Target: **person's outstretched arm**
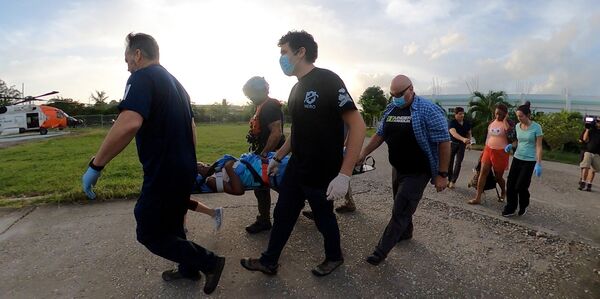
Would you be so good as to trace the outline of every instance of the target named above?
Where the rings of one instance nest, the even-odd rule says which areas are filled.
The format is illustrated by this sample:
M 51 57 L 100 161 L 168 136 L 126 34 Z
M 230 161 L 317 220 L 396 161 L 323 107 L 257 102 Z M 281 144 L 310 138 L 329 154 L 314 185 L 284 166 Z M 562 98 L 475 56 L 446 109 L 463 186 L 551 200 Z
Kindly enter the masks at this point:
M 543 144 L 543 136 L 537 136 L 536 139 L 536 161 L 537 163 L 541 163 L 542 162 Z
M 275 152 L 275 157 L 277 157 L 280 161 L 284 157 L 291 152 L 291 135 L 290 137 L 286 139 L 284 143 L 281 147 L 280 149 Z
M 282 124 L 280 120 L 270 123 L 268 126 L 270 130 L 270 134 L 267 140 L 264 148 L 260 154 L 262 157 L 266 157 L 267 154 L 275 149 L 280 141 L 281 137 L 283 133 L 281 128 Z
M 359 157 L 366 132 L 366 126 L 358 110 L 352 110 L 343 114 L 342 117 L 348 128 L 348 133 L 346 141 L 346 153 L 341 167 L 340 172 L 348 176 L 352 176 L 353 169 Z
M 362 164 L 368 155 L 380 146 L 384 141 L 384 131 L 385 121 L 387 113 L 385 113 L 391 111 L 387 107 L 385 112 L 384 110 L 384 114 L 380 120 L 380 122 L 375 134 L 370 140 L 366 147 L 361 151 L 357 164 Z
M 102 167 L 106 165 L 124 149 L 132 140 L 143 123 L 143 117 L 138 113 L 131 110 L 123 110 L 119 115 L 117 119 L 105 138 L 94 158 L 94 165 Z
M 367 145 L 362 151 L 357 162 L 358 163 L 363 163 L 367 156 L 380 146 L 384 141 L 384 138 L 381 136 L 377 134 L 372 137 Z

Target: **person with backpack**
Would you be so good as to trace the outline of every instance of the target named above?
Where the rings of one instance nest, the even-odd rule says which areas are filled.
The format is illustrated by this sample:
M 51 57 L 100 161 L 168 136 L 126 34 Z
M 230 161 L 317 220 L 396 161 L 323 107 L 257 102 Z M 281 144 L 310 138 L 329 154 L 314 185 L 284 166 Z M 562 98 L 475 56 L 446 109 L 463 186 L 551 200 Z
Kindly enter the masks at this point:
M 253 103 L 256 107 L 256 111 L 250 121 L 250 129 L 246 139 L 250 145 L 249 151 L 257 154 L 266 159 L 268 153 L 279 149 L 285 141 L 285 137 L 283 133 L 283 125 L 284 121 L 281 103 L 277 100 L 269 97 L 269 85 L 264 77 L 254 76 L 247 81 L 243 87 L 243 92 Z M 258 215 L 255 222 L 245 228 L 248 233 L 255 234 L 264 231 L 270 230 L 272 226 L 270 218 L 271 199 L 269 187 L 253 190 L 258 202 Z

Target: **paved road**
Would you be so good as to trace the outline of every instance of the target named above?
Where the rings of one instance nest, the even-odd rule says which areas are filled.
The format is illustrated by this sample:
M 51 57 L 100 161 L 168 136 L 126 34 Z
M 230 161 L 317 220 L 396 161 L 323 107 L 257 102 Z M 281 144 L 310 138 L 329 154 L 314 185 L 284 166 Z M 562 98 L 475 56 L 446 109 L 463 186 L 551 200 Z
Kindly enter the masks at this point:
M 571 297 L 600 298 L 600 231 L 600 192 L 578 192 L 576 185 L 578 170 L 576 166 L 545 162 L 543 179 L 532 182 L 532 204 L 527 216 L 507 220 L 499 216 L 501 205 L 490 192 L 481 206 L 470 206 L 464 203 L 474 192 L 465 185 L 479 152 L 468 152 L 457 188 L 438 193 L 429 186 L 415 216 L 415 235 L 413 240 L 399 244 L 378 268 L 364 262 L 364 257 L 371 252 L 390 216 L 391 204 L 390 170 L 384 146 L 374 153 L 377 163 L 377 170 L 354 177 L 352 182 L 358 207 L 356 214 L 338 215 L 346 263 L 329 277 L 315 278 L 309 270 L 323 259 L 322 239 L 312 222 L 301 217 L 282 256 L 279 275 L 272 277 L 246 271 L 239 266 L 239 258 L 247 256 L 258 256 L 268 241 L 268 233 L 252 236 L 245 233 L 244 226 L 252 221 L 256 212 L 256 203 L 250 193 L 238 197 L 219 194 L 204 195 L 200 198 L 209 205 L 225 207 L 225 226 L 219 233 L 213 233 L 211 220 L 206 216 L 191 213 L 188 218 L 189 238 L 228 258 L 221 284 L 212 296 L 221 298 L 252 297 L 392 298 L 400 296 L 423 297 Z M 204 296 L 201 283 L 186 282 L 166 283 L 161 280 L 160 273 L 174 264 L 153 255 L 135 241 L 134 219 L 132 213 L 134 201 L 115 200 L 104 202 L 65 205 L 53 205 L 17 210 L 0 210 L 0 298 L 70 297 L 169 297 L 193 297 Z

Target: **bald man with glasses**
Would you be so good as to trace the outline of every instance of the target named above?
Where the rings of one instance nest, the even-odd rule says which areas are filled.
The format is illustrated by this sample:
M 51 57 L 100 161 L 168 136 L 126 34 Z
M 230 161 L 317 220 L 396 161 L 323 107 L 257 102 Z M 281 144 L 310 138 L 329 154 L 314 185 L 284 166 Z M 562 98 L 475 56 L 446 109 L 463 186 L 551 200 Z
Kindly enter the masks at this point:
M 399 241 L 412 239 L 413 229 L 412 216 L 416 210 L 428 182 L 434 184 L 438 193 L 447 187 L 450 155 L 450 139 L 446 116 L 443 110 L 438 106 L 430 101 L 420 97 L 415 94 L 411 80 L 406 75 L 398 75 L 391 82 L 390 90 L 392 97 L 392 101 L 386 108 L 376 133 L 361 153 L 359 159 L 360 163 L 385 141 L 388 147 L 390 163 L 393 167 L 392 177 L 394 204 L 391 218 L 372 254 L 365 260 L 373 265 L 377 265 L 383 261 L 391 250 Z

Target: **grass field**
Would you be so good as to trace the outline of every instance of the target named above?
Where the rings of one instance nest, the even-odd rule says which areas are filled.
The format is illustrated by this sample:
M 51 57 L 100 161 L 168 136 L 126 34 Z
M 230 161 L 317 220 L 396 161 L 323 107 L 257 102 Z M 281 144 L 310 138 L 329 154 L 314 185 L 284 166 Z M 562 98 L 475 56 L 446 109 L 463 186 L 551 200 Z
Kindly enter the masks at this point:
M 107 132 L 107 129 L 83 129 L 74 131 L 68 136 L 26 143 L 8 148 L 0 149 L 0 206 L 18 206 L 40 202 L 53 202 L 85 200 L 85 196 L 81 189 L 81 176 L 86 169 L 89 159 L 95 154 Z M 134 140 L 130 145 L 105 168 L 95 190 L 100 198 L 131 198 L 137 195 L 141 186 L 142 172 L 138 159 Z M 198 125 L 197 130 L 197 156 L 199 160 L 211 162 L 226 153 L 236 156 L 247 151 L 245 138 L 248 128 L 247 124 L 223 124 L 218 125 Z
M 107 129 L 80 129 L 67 136 L 26 143 L 8 148 L 0 149 L 0 206 L 19 206 L 41 202 L 67 202 L 87 199 L 81 189 L 81 176 L 86 169 L 89 159 L 95 154 L 107 132 Z M 141 185 L 142 173 L 134 141 L 106 167 L 95 189 L 100 199 L 113 198 L 133 198 L 137 196 Z M 247 151 L 247 145 L 245 138 L 248 128 L 248 124 L 202 124 L 197 126 L 197 156 L 200 161 L 211 162 L 226 153 L 236 156 Z M 543 159 L 572 164 L 578 164 L 579 154 L 545 151 Z M 367 136 L 372 136 L 376 130 L 372 128 L 367 131 Z

